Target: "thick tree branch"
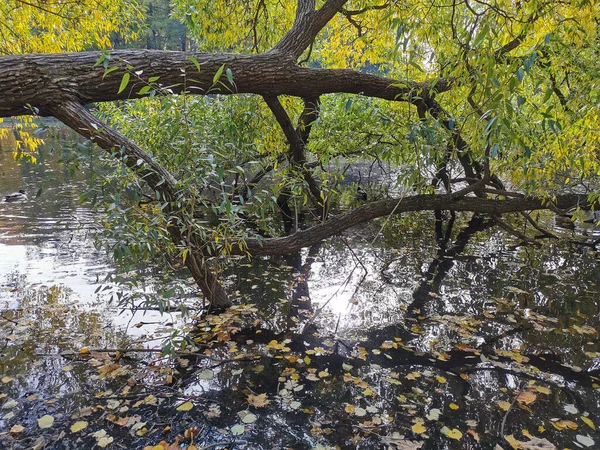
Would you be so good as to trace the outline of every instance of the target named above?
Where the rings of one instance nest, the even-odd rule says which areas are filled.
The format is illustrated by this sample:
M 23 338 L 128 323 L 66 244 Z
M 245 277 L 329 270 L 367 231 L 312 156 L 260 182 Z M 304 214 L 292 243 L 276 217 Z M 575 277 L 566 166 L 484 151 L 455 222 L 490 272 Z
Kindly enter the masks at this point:
M 299 58 L 302 53 L 312 44 L 317 35 L 343 6 L 349 0 L 327 0 L 319 10 L 315 11 L 315 0 L 298 0 L 298 5 L 297 12 L 294 24 L 292 28 L 273 49 L 272 52 L 279 52 L 288 55 L 295 61 Z
M 58 54 L 36 54 L 0 57 L 0 82 L 3 88 L 3 101 L 0 105 L 0 117 L 37 114 L 50 115 L 52 107 L 66 98 L 74 99 L 82 104 L 147 97 L 138 91 L 147 85 L 149 77 L 161 76 L 154 86 L 159 92 L 200 94 L 219 93 L 223 95 L 250 93 L 266 96 L 290 95 L 302 98 L 313 98 L 330 93 L 351 93 L 390 100 L 407 101 L 423 92 L 443 92 L 450 89 L 451 83 L 443 79 L 430 82 L 413 82 L 405 79 L 400 86 L 397 80 L 347 69 L 324 69 L 299 67 L 292 61 L 276 53 L 252 55 L 222 54 L 192 54 L 153 50 L 120 50 L 110 53 L 110 67 L 116 66 L 122 68 L 103 77 L 105 70 L 102 66 L 92 67 L 103 54 L 99 52 L 89 52 Z M 213 78 L 222 65 L 231 70 L 235 86 L 230 86 L 226 80 L 221 84 L 214 85 Z M 130 73 L 130 82 L 122 92 L 118 93 L 122 78 L 126 71 L 126 65 L 130 65 L 137 74 Z M 199 73 L 190 57 L 197 59 L 201 69 Z
M 513 198 L 502 200 L 469 197 L 456 198 L 451 194 L 442 195 L 418 195 L 406 197 L 402 199 L 386 199 L 373 202 L 363 205 L 347 213 L 338 215 L 323 223 L 285 237 L 260 240 L 246 239 L 246 248 L 251 255 L 283 255 L 312 245 L 323 240 L 336 235 L 347 229 L 370 220 L 392 214 L 400 214 L 404 212 L 444 210 L 453 211 L 468 211 L 497 216 L 506 213 L 545 209 L 550 207 L 547 202 L 535 197 L 522 198 Z M 569 209 L 578 206 L 585 209 L 590 207 L 586 195 L 558 195 L 555 200 L 554 206 L 563 209 Z M 236 242 L 233 247 L 234 253 L 241 253 Z

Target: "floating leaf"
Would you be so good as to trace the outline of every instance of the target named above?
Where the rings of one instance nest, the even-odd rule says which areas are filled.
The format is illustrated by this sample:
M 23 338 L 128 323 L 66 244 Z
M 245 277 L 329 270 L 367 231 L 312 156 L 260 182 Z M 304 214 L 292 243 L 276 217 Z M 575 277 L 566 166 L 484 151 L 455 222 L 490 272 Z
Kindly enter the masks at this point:
M 359 417 L 365 416 L 367 412 L 366 411 L 366 410 L 360 407 L 356 407 L 358 408 L 355 408 L 354 414 Z
M 114 440 L 112 436 L 105 436 L 97 440 L 97 445 L 102 448 L 106 448 L 109 444 L 113 442 Z
M 457 429 L 450 429 L 446 434 L 449 438 L 457 440 L 460 440 L 462 437 L 462 432 L 461 432 Z
M 270 402 L 267 398 L 266 394 L 262 393 L 264 394 L 257 395 L 251 394 L 248 396 L 248 400 L 247 400 L 250 405 L 257 407 L 263 407 L 270 403 Z
M 242 419 L 242 422 L 246 424 L 250 424 L 255 422 L 257 420 L 257 416 L 251 413 L 247 413 L 249 414 L 244 415 Z
M 210 380 L 214 378 L 214 374 L 213 370 L 207 369 L 200 373 L 198 376 L 199 379 L 208 380 Z
M 25 428 L 21 425 L 18 425 L 18 424 L 11 427 L 10 432 L 12 434 L 17 434 L 23 432 Z
M 517 398 L 517 402 L 527 405 L 532 404 L 537 398 L 537 397 L 533 392 L 529 391 L 522 391 L 518 394 Z
M 297 401 L 292 401 L 289 406 L 293 409 L 298 409 L 301 405 L 301 403 Z
M 525 442 L 519 441 L 515 441 L 519 443 L 519 448 L 525 450 L 555 450 L 558 448 L 546 439 L 542 439 L 534 437 L 532 437 L 531 440 Z
M 232 426 L 231 431 L 232 435 L 237 436 L 241 435 L 245 432 L 245 428 L 243 425 L 239 424 Z
M 435 421 L 439 420 L 439 418 L 441 414 L 441 410 L 436 408 L 432 408 L 428 413 L 427 416 L 426 416 L 428 420 Z
M 587 425 L 591 428 L 595 430 L 596 430 L 595 424 L 594 424 L 592 420 L 587 417 L 583 416 L 581 416 L 581 420 Z
M 10 399 L 12 400 L 9 400 L 2 405 L 2 409 L 11 409 L 18 405 L 18 402 L 14 400 Z
M 71 432 L 74 433 L 78 432 L 84 429 L 88 426 L 88 422 L 86 421 L 78 421 L 71 426 Z
M 504 411 L 508 411 L 511 405 L 509 402 L 504 401 L 501 401 L 497 402 L 498 406 Z
M 578 413 L 578 411 L 576 407 L 572 404 L 565 404 L 564 406 L 564 410 L 569 413 L 576 414 Z
M 11 382 L 13 378 L 12 377 L 4 376 L 6 377 L 2 377 L 0 380 L 2 383 L 6 384 Z
M 37 419 L 37 420 L 39 428 L 43 429 L 48 428 L 52 426 L 54 422 L 54 417 L 49 415 L 45 415 Z
M 412 432 L 416 434 L 421 434 L 425 432 L 426 430 L 426 429 L 423 424 L 424 423 L 419 422 L 417 423 L 415 423 L 411 428 Z
M 577 442 L 587 447 L 592 447 L 595 443 L 595 441 L 587 435 L 585 436 L 577 434 L 576 437 Z
M 454 403 L 450 403 L 449 405 L 450 409 L 454 410 L 458 410 L 459 409 L 459 405 L 458 405 Z
M 175 408 L 179 411 L 190 411 L 193 407 L 194 406 L 192 402 L 190 401 L 188 401 Z
M 545 387 L 540 386 L 536 386 L 536 391 L 547 395 L 551 393 L 551 390 Z

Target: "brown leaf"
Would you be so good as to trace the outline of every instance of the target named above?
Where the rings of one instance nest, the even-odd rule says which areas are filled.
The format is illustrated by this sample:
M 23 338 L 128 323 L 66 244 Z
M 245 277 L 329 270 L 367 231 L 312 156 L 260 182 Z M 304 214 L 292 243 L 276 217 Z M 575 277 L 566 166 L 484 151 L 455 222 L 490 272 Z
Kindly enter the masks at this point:
M 531 391 L 521 391 L 517 397 L 517 402 L 521 403 L 522 404 L 528 405 L 532 403 L 536 400 L 537 396 Z
M 248 396 L 248 400 L 247 400 L 250 405 L 257 407 L 263 407 L 270 403 L 270 402 L 267 398 L 266 394 L 262 393 L 264 394 L 257 395 L 251 394 Z

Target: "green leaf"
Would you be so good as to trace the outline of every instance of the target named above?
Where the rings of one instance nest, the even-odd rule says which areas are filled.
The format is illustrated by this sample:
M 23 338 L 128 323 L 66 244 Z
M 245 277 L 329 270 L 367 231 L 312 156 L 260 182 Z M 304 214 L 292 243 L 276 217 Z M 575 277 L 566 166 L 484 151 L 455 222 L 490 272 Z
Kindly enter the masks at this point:
M 116 67 L 112 67 L 106 70 L 105 71 L 102 78 L 104 79 L 107 75 L 119 69 L 117 68 L 119 67 L 114 66 Z
M 213 78 L 213 84 L 216 84 L 217 82 L 220 78 L 225 68 L 225 64 L 223 64 L 218 70 L 215 74 Z
M 190 61 L 192 62 L 198 71 L 199 73 L 200 71 L 200 65 L 196 58 L 192 56 L 189 56 Z
M 130 75 L 129 72 L 126 72 L 123 76 L 122 80 L 121 81 L 119 89 L 117 93 L 118 94 L 119 94 L 124 91 L 128 84 L 130 79 Z
M 148 83 L 153 83 L 157 81 L 160 77 L 158 76 L 153 76 L 155 77 L 151 77 L 148 79 Z
M 149 86 L 145 86 L 143 87 L 142 87 L 138 93 L 140 95 L 142 95 L 146 93 L 150 90 L 151 87 Z
M 226 76 L 228 80 L 231 85 L 234 85 L 233 79 L 232 72 L 230 68 L 227 68 L 226 71 Z

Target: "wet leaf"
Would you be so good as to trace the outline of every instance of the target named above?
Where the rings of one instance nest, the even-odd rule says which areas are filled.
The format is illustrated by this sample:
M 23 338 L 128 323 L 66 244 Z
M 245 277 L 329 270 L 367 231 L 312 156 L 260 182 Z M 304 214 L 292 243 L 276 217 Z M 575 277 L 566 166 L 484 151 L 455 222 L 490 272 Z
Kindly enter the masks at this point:
M 556 450 L 557 447 L 546 439 L 542 439 L 534 437 L 532 439 L 526 442 L 518 441 L 521 449 L 526 450 Z
M 447 436 L 452 439 L 459 440 L 462 438 L 462 432 L 461 432 L 457 429 L 450 429 L 446 434 Z
M 293 401 L 290 403 L 290 407 L 293 409 L 298 409 L 301 405 L 301 403 L 297 401 Z
M 594 430 L 596 430 L 595 424 L 594 424 L 592 420 L 587 417 L 583 416 L 581 416 L 581 420 L 587 425 Z
M 208 380 L 210 380 L 214 378 L 214 374 L 213 370 L 207 369 L 200 373 L 198 376 L 199 379 Z
M 412 432 L 416 434 L 423 434 L 426 430 L 426 429 L 423 424 L 424 423 L 419 422 L 417 423 L 415 423 L 411 428 Z
M 439 418 L 441 414 L 441 410 L 436 408 L 432 408 L 428 413 L 427 416 L 426 416 L 428 420 L 435 421 L 439 420 Z
M 2 409 L 11 409 L 18 405 L 18 402 L 14 400 L 10 399 L 2 405 Z
M 356 407 L 358 408 L 355 408 L 354 413 L 356 416 L 361 417 L 365 416 L 367 412 L 366 410 L 360 407 Z
M 267 399 L 267 395 L 263 393 L 264 394 L 257 395 L 251 394 L 249 395 L 247 400 L 250 405 L 257 407 L 263 407 L 270 403 L 271 402 Z
M 579 433 L 576 437 L 576 441 L 581 444 L 587 447 L 592 447 L 595 443 L 595 441 L 593 439 L 586 435 L 587 436 L 579 435 Z
M 74 433 L 78 432 L 84 429 L 88 426 L 88 422 L 86 421 L 78 421 L 71 426 L 71 432 Z
M 251 413 L 249 413 L 243 416 L 245 417 L 242 418 L 242 422 L 246 424 L 250 424 L 255 422 L 257 420 L 257 416 Z
M 9 383 L 14 379 L 11 377 L 5 376 L 1 378 L 0 381 L 5 384 Z
M 509 402 L 504 401 L 501 401 L 497 402 L 498 406 L 504 411 L 508 411 L 511 405 Z
M 179 411 L 190 411 L 193 407 L 194 406 L 192 402 L 190 401 L 188 401 L 175 408 Z
M 529 391 L 522 391 L 518 394 L 517 398 L 517 402 L 521 404 L 528 405 L 534 403 L 537 398 L 537 397 L 533 392 Z
M 536 386 L 536 391 L 547 395 L 551 393 L 551 390 L 545 387 L 540 386 Z
M 459 405 L 458 405 L 454 403 L 450 403 L 449 405 L 450 409 L 454 410 L 458 410 L 459 409 Z
M 48 428 L 52 426 L 54 422 L 54 417 L 49 415 L 45 415 L 37 419 L 37 420 L 39 428 L 43 429 Z
M 17 434 L 23 432 L 25 428 L 21 425 L 18 425 L 18 424 L 11 427 L 10 432 L 12 434 Z
M 97 440 L 97 445 L 102 448 L 106 448 L 109 444 L 113 442 L 114 440 L 112 436 L 104 436 Z
M 231 432 L 233 436 L 237 436 L 242 435 L 245 431 L 245 427 L 243 426 L 244 425 L 238 424 L 231 427 Z
M 565 405 L 564 406 L 564 410 L 569 413 L 576 414 L 578 413 L 578 411 L 576 407 L 572 404 L 567 404 Z
M 342 367 L 344 371 L 348 372 L 352 370 L 353 366 L 345 363 L 341 365 L 343 366 Z

